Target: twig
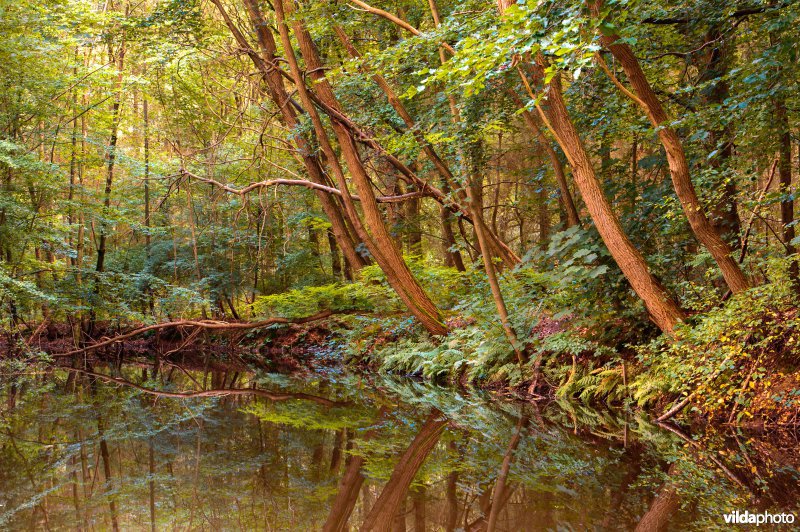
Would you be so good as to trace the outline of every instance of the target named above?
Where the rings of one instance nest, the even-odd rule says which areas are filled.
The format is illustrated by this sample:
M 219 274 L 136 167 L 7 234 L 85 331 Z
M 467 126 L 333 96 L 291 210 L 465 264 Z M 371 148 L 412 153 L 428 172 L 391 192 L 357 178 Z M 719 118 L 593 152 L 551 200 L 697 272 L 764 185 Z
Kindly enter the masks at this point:
M 687 406 L 697 393 L 698 387 L 681 401 L 659 417 L 657 418 L 657 422 L 662 423 L 673 417 Z M 707 384 L 715 380 L 722 372 L 726 363 L 730 360 L 730 356 L 725 358 L 719 368 L 710 375 L 705 384 Z

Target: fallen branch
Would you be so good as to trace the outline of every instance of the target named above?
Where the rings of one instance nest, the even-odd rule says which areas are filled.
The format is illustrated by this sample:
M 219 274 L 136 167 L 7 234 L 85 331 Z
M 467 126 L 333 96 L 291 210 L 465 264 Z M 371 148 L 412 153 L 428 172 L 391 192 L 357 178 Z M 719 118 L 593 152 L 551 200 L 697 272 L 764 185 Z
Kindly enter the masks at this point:
M 710 452 L 702 453 L 705 449 L 696 441 L 692 439 L 675 426 L 661 422 L 657 422 L 658 426 L 676 435 L 689 445 L 695 448 L 699 457 L 706 456 L 732 481 L 741 487 L 751 491 L 747 484 L 722 463 L 723 462 Z
M 138 328 L 132 331 L 86 347 L 65 353 L 50 355 L 54 358 L 75 356 L 119 342 L 150 331 L 176 327 L 196 327 L 208 330 L 245 330 L 261 328 L 275 324 L 302 324 L 324 319 L 334 314 L 332 310 L 326 310 L 311 316 L 296 319 L 276 317 L 257 322 L 229 322 L 210 320 L 183 320 L 161 323 Z

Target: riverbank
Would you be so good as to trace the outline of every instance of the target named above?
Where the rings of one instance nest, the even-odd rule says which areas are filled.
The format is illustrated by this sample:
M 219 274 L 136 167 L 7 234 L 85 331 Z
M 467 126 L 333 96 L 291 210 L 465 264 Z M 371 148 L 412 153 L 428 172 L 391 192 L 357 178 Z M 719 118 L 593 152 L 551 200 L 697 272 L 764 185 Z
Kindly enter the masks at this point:
M 568 399 L 588 406 L 607 405 L 647 414 L 651 418 L 672 418 L 761 430 L 777 426 L 795 431 L 800 425 L 800 375 L 796 353 L 798 316 L 796 308 L 759 308 L 750 298 L 746 314 L 733 303 L 678 331 L 672 339 L 657 337 L 649 343 L 614 349 L 592 339 L 591 333 L 569 318 L 541 318 L 530 334 L 539 347 L 537 357 L 521 365 L 508 354 L 492 350 L 498 346 L 472 318 L 454 315 L 447 320 L 452 333 L 445 339 L 432 338 L 403 315 L 380 317 L 374 315 L 345 313 L 302 324 L 272 324 L 259 328 L 202 330 L 187 326 L 151 331 L 132 336 L 114 323 L 97 323 L 97 341 L 82 352 L 74 349 L 70 327 L 64 324 L 36 327 L 31 335 L 16 338 L 17 358 L 32 360 L 52 360 L 61 365 L 72 365 L 89 355 L 95 361 L 120 364 L 139 359 L 153 365 L 177 360 L 197 367 L 230 364 L 287 374 L 299 374 L 324 367 L 349 366 L 365 374 L 390 374 L 417 377 L 437 383 L 482 389 L 528 401 Z M 0 344 L 0 352 L 10 353 L 8 336 Z M 127 337 L 95 349 L 92 345 L 123 336 Z M 541 376 L 532 387 L 537 362 Z M 741 328 L 741 321 L 748 320 L 749 328 Z M 73 350 L 76 356 L 61 356 Z

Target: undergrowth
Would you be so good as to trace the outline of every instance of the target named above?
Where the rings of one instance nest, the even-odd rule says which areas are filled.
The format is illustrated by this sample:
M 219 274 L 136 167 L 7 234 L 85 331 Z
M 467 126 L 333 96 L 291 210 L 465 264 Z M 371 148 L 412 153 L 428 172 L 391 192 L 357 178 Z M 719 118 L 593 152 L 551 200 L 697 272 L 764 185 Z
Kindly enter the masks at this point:
M 800 384 L 794 376 L 798 363 L 797 346 L 800 341 L 800 321 L 791 284 L 783 280 L 788 262 L 778 259 L 760 265 L 776 282 L 768 282 L 719 304 L 719 294 L 688 285 L 674 288 L 694 291 L 693 315 L 670 336 L 658 335 L 630 290 L 619 290 L 625 281 L 591 231 L 572 229 L 555 235 L 549 248 L 526 256 L 521 266 L 500 276 L 514 329 L 518 331 L 531 358 L 520 365 L 503 332 L 484 275 L 477 267 L 461 273 L 451 268 L 426 266 L 416 257 L 407 258 L 420 281 L 444 314 L 451 332 L 446 338 L 432 338 L 404 311 L 379 268 L 366 267 L 356 282 L 305 288 L 257 298 L 252 310 L 259 315 L 303 316 L 326 309 L 351 313 L 337 318 L 332 345 L 349 363 L 363 365 L 382 373 L 419 376 L 433 381 L 528 390 L 537 360 L 541 362 L 541 376 L 555 398 L 589 404 L 604 403 L 654 409 L 665 409 L 670 403 L 692 393 L 690 412 L 742 422 L 758 415 L 787 423 L 785 413 L 800 410 Z M 553 266 L 545 271 L 536 267 L 544 262 Z

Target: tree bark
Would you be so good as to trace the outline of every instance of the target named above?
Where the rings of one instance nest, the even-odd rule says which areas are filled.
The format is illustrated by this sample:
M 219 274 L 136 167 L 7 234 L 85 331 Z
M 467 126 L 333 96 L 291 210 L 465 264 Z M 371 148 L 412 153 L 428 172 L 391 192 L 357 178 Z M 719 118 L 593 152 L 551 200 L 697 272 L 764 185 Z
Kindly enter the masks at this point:
M 523 430 L 527 427 L 528 419 L 526 415 L 522 415 L 519 420 L 514 434 L 509 444 L 502 463 L 500 472 L 498 476 L 492 496 L 491 508 L 487 520 L 487 532 L 492 532 L 496 529 L 497 521 L 500 511 L 504 505 L 503 502 L 511 464 L 513 460 L 515 452 L 521 440 Z
M 783 229 L 782 236 L 787 256 L 795 256 L 796 248 L 792 242 L 795 237 L 795 229 L 793 225 L 794 211 L 794 204 L 792 182 L 792 166 L 791 127 L 784 94 L 778 93 L 773 99 L 773 103 L 775 114 L 779 156 L 778 161 L 778 169 L 780 192 L 784 197 L 780 203 L 781 222 Z M 789 275 L 796 292 L 800 291 L 800 267 L 796 258 L 792 258 L 789 267 Z M 775 44 L 777 40 L 776 36 L 770 35 L 771 44 Z
M 668 480 L 658 491 L 649 508 L 639 521 L 634 532 L 662 532 L 667 530 L 670 520 L 673 515 L 680 507 L 680 498 L 674 485 Z M 670 468 L 668 474 L 670 476 L 675 476 L 677 472 L 677 465 L 673 464 Z
M 118 514 L 116 504 L 116 498 L 112 493 L 114 490 L 112 484 L 113 480 L 111 471 L 110 456 L 108 445 L 103 435 L 104 430 L 102 418 L 98 416 L 98 430 L 100 437 L 99 446 L 102 460 L 105 483 L 105 490 L 108 494 L 108 498 L 109 512 L 112 528 L 115 532 L 119 532 L 119 527 Z
M 474 227 L 477 240 L 494 303 L 504 332 L 513 350 L 520 365 L 524 364 L 527 360 L 527 354 L 511 323 L 498 278 L 494 258 L 486 235 L 488 231 L 482 215 L 483 210 L 482 197 L 479 192 L 482 188 L 481 177 L 477 175 L 479 161 L 474 159 L 481 159 L 475 153 L 481 149 L 479 142 L 470 147 L 470 162 L 472 177 L 466 189 L 470 203 L 470 208 L 475 222 Z
M 750 288 L 749 282 L 736 261 L 731 254 L 732 250 L 706 216 L 690 178 L 689 169 L 682 143 L 676 132 L 669 125 L 669 119 L 653 89 L 650 85 L 639 63 L 628 44 L 620 42 L 618 35 L 602 35 L 600 41 L 621 65 L 635 92 L 634 100 L 644 111 L 654 127 L 665 150 L 674 189 L 695 236 L 709 251 L 717 263 L 729 288 L 734 294 Z M 599 16 L 602 4 L 601 0 L 597 0 L 591 5 L 595 16 Z
M 400 458 L 392 473 L 390 478 L 361 527 L 360 531 L 389 531 L 392 522 L 403 502 L 410 486 L 419 469 L 435 446 L 449 420 L 442 418 L 442 412 L 434 410 L 429 416 L 412 442 Z
M 361 471 L 364 461 L 364 456 L 349 454 L 347 459 L 345 472 L 339 482 L 336 497 L 331 505 L 329 513 L 323 528 L 323 532 L 341 532 L 346 529 L 348 521 L 359 496 L 360 491 L 365 479 Z M 372 428 L 365 433 L 363 437 L 365 441 L 373 438 L 376 434 L 376 429 Z M 385 407 L 380 409 L 378 417 L 380 423 L 383 419 L 386 413 Z M 350 450 L 350 439 L 346 448 Z
M 258 5 L 257 0 L 243 0 L 256 33 L 261 52 L 260 56 L 251 48 L 247 40 L 231 19 L 218 0 L 211 0 L 219 11 L 240 47 L 246 50 L 252 61 L 262 74 L 268 93 L 279 111 L 285 126 L 291 130 L 299 130 L 300 122 L 290 97 L 277 70 L 277 45 Z M 326 216 L 331 223 L 334 236 L 351 270 L 358 271 L 368 263 L 356 250 L 354 240 L 348 230 L 345 216 L 339 204 L 325 192 L 317 191 L 315 193 Z M 293 137 L 293 141 L 298 150 L 305 169 L 311 181 L 321 185 L 331 185 L 325 173 L 312 145 L 304 135 L 298 133 Z
M 567 182 L 563 164 L 547 138 L 546 138 L 533 113 L 524 108 L 522 115 L 525 122 L 534 134 L 539 140 L 549 159 L 553 168 L 556 181 L 558 185 L 560 194 L 559 199 L 566 215 L 566 227 L 580 226 L 580 221 L 573 197 Z M 511 97 L 517 107 L 523 109 L 525 106 L 518 94 L 513 91 L 509 91 Z
M 636 293 L 642 300 L 655 324 L 664 332 L 671 333 L 676 325 L 684 319 L 684 313 L 665 288 L 650 272 L 647 264 L 640 252 L 636 249 L 623 230 L 610 204 L 603 191 L 584 145 L 570 117 L 564 101 L 559 77 L 557 74 L 550 82 L 540 110 L 567 157 L 574 174 L 575 180 L 591 217 L 609 251 Z M 534 67 L 539 78 L 544 79 L 545 60 L 540 57 Z
M 372 78 L 386 96 L 388 101 L 411 132 L 428 160 L 432 163 L 442 182 L 442 189 L 444 193 L 454 190 L 460 208 L 474 217 L 478 213 L 474 213 L 469 209 L 470 201 L 462 187 L 456 182 L 455 177 L 448 165 L 444 162 L 435 149 L 425 138 L 412 117 L 389 83 L 380 74 L 372 73 Z M 495 232 L 487 228 L 486 236 L 491 245 L 506 266 L 512 267 L 519 263 L 520 259 L 502 241 Z M 352 43 L 349 38 L 339 26 L 335 26 L 336 33 L 351 57 L 360 58 L 361 54 Z M 451 114 L 455 123 L 461 121 L 453 98 L 449 94 Z M 438 26 L 438 12 L 432 0 L 430 0 L 435 21 Z M 415 34 L 420 32 L 404 22 L 401 27 Z M 387 12 L 379 10 L 376 14 L 386 17 Z M 390 15 L 389 20 L 393 21 L 400 20 L 396 17 Z M 453 257 L 453 261 L 457 265 L 460 260 Z M 366 67 L 362 65 L 362 69 L 368 71 Z M 446 61 L 442 54 L 441 61 Z
M 311 118 L 322 148 L 336 175 L 346 206 L 359 234 L 378 264 L 385 273 L 388 281 L 400 298 L 428 332 L 434 335 L 445 335 L 448 331 L 441 318 L 439 310 L 413 276 L 387 229 L 376 201 L 371 181 L 361 160 L 355 141 L 347 127 L 336 120 L 332 120 L 332 127 L 352 180 L 360 196 L 366 225 L 361 226 L 352 199 L 349 195 L 345 176 L 306 86 L 293 49 L 285 16 L 283 2 L 277 1 L 274 5 L 281 41 L 302 103 Z M 324 74 L 324 68 L 315 46 L 302 22 L 296 19 L 293 23 L 293 30 L 320 101 L 340 113 L 340 106 Z
M 147 267 L 149 273 L 152 254 L 150 229 L 151 225 L 150 196 L 150 156 L 149 133 L 149 109 L 147 96 L 145 95 L 142 103 L 143 125 L 144 169 L 144 177 L 143 181 L 144 191 L 144 212 L 145 240 Z M 154 302 L 153 291 L 148 279 L 145 289 L 145 295 L 147 299 L 147 306 L 150 314 L 154 316 Z

